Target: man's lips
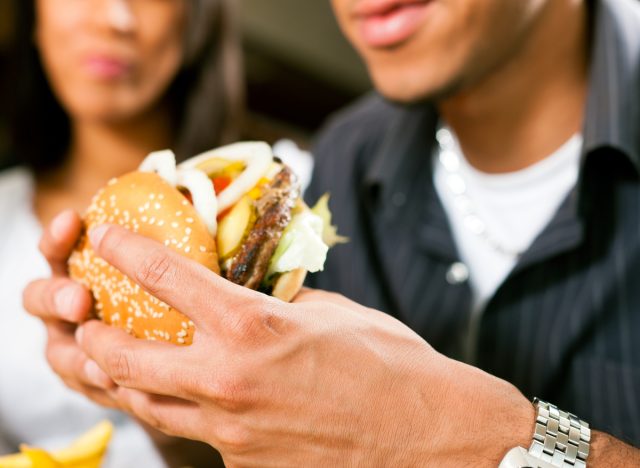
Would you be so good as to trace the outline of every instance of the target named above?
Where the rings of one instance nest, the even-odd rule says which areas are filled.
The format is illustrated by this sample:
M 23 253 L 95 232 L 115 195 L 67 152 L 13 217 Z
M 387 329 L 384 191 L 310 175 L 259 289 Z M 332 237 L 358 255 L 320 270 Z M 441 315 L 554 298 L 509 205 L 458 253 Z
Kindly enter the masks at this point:
M 356 5 L 354 12 L 358 25 L 360 36 L 368 46 L 376 48 L 392 47 L 406 41 L 420 29 L 432 0 L 364 0 Z

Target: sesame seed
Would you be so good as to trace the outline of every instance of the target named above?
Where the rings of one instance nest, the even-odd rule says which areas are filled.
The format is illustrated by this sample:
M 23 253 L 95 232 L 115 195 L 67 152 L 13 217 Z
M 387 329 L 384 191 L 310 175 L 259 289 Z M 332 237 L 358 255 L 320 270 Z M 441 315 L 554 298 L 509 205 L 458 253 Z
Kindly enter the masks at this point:
M 194 219 L 190 217 L 187 217 L 185 221 L 190 224 L 194 222 Z
M 202 244 L 199 248 L 200 251 L 202 252 L 206 252 L 206 247 L 203 245 Z
M 179 228 L 177 227 L 179 226 L 177 222 L 172 222 L 171 225 L 171 227 L 175 228 Z
M 191 249 L 190 245 L 189 247 L 188 245 L 185 249 L 185 253 L 189 253 Z

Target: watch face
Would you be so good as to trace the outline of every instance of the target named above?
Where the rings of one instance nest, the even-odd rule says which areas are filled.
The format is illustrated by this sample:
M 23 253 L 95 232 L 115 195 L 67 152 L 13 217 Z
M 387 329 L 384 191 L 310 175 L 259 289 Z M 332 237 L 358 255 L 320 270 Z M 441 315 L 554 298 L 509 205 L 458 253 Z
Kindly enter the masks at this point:
M 529 454 L 527 450 L 521 447 L 515 447 L 508 452 L 500 464 L 498 468 L 556 468 L 551 464 L 541 460 Z

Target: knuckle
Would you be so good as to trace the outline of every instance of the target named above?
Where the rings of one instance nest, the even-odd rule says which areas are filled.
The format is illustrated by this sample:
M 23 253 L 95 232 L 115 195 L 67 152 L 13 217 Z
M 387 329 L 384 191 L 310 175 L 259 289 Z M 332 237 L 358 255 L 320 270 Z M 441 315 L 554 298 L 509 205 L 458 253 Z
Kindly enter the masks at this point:
M 49 247 L 48 243 L 45 236 L 42 236 L 39 241 L 38 244 L 38 250 L 44 255 L 42 256 L 48 257 Z
M 152 294 L 158 292 L 162 289 L 162 285 L 168 281 L 172 270 L 170 258 L 163 251 L 156 250 L 145 258 L 136 272 L 136 279 L 139 283 L 144 285 Z
M 38 243 L 38 249 L 43 255 L 46 259 L 50 260 L 57 257 L 58 251 L 58 247 L 52 237 L 47 231 L 41 237 Z
M 122 385 L 130 382 L 135 377 L 133 363 L 133 355 L 131 351 L 126 348 L 121 347 L 114 350 L 108 355 L 106 362 L 106 368 L 107 366 L 109 376 L 117 383 Z
M 233 313 L 229 315 L 228 328 L 232 335 L 237 335 L 244 338 L 252 338 L 257 328 L 258 322 L 254 313 L 243 314 Z
M 129 403 L 128 405 L 135 414 L 156 429 L 167 435 L 174 436 L 181 436 L 176 429 L 176 425 L 172 420 L 171 413 L 165 409 L 161 398 L 154 395 L 135 391 L 131 391 L 128 397 Z
M 33 304 L 32 299 L 36 292 L 36 282 L 30 282 L 25 288 L 22 293 L 22 303 L 25 310 L 30 314 L 34 315 L 35 310 L 33 310 Z
M 213 399 L 219 406 L 232 413 L 239 413 L 248 409 L 252 403 L 250 395 L 250 384 L 248 379 L 242 376 L 234 375 L 218 377 L 209 384 L 209 391 Z
M 45 353 L 45 357 L 47 361 L 50 366 L 56 373 L 60 374 L 59 355 L 58 348 L 51 339 L 49 339 L 46 346 Z
M 144 405 L 142 410 L 140 411 L 144 413 L 144 419 L 151 425 L 157 429 L 161 431 L 166 433 L 167 429 L 166 424 L 160 410 L 159 411 L 159 406 L 153 404 L 147 396 L 144 400 Z
M 280 336 L 284 330 L 285 324 L 281 314 L 277 311 L 266 308 L 263 310 L 255 310 L 240 314 L 235 311 L 231 311 L 227 316 L 226 327 L 232 336 L 240 337 L 244 345 L 251 344 L 257 345 L 269 337 Z
M 173 376 L 174 380 L 179 381 L 181 385 L 181 389 L 184 393 L 184 396 L 188 399 L 195 401 L 204 395 L 209 394 L 209 389 L 207 385 L 208 381 L 197 374 L 193 375 L 182 373 Z
M 249 450 L 252 445 L 253 438 L 250 430 L 242 424 L 235 422 L 227 422 L 217 426 L 215 436 L 221 445 L 225 450 L 235 454 L 241 454 Z

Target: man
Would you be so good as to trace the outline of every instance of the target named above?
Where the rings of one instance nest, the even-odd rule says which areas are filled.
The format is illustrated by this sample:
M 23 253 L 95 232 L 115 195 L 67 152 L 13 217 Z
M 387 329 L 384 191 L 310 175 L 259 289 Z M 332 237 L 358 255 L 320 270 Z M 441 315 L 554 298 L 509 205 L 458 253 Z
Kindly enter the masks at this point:
M 640 302 L 635 285 L 640 259 L 636 257 L 636 181 L 640 164 L 640 28 L 637 1 L 553 2 L 442 2 L 406 5 L 407 15 L 423 15 L 422 27 L 405 41 L 381 47 L 382 40 L 369 31 L 388 3 L 334 1 L 343 29 L 365 59 L 377 88 L 387 97 L 405 103 L 432 102 L 409 107 L 370 97 L 336 120 L 319 141 L 315 152 L 318 160 L 310 200 L 329 189 L 334 199 L 335 221 L 352 241 L 329 257 L 325 273 L 312 278 L 315 287 L 338 291 L 360 303 L 392 314 L 409 325 L 439 351 L 464 360 L 515 384 L 525 395 L 543 397 L 640 446 L 640 405 L 635 403 L 640 392 Z M 452 128 L 464 156 L 453 171 L 435 137 L 438 127 Z M 395 22 L 405 21 L 398 6 Z
M 66 258 L 79 232 L 79 219 L 71 212 L 62 213 L 43 236 L 42 249 L 52 265 L 55 278 L 32 283 L 25 293 L 25 307 L 48 324 L 50 363 L 69 385 L 106 404 L 122 407 L 168 433 L 203 440 L 216 447 L 230 466 L 314 466 L 320 464 L 374 466 L 579 466 L 639 466 L 640 451 L 601 431 L 640 445 L 640 350 L 634 336 L 640 329 L 640 297 L 633 282 L 638 276 L 638 206 L 640 9 L 632 0 L 503 0 L 467 1 L 333 0 L 342 28 L 364 57 L 379 92 L 398 106 L 373 96 L 333 123 L 317 145 L 318 168 L 311 193 L 332 189 L 338 223 L 352 239 L 339 255 L 337 250 L 317 283 L 406 321 L 436 349 L 394 318 L 331 293 L 307 289 L 290 305 L 231 284 L 154 243 L 115 226 L 100 226 L 89 233 L 97 253 L 158 297 L 191 316 L 198 330 L 196 342 L 186 349 L 138 340 L 93 320 L 79 326 L 75 337 L 61 321 L 82 322 L 91 304 L 87 292 L 64 276 Z M 529 404 L 527 397 L 543 397 L 593 423 L 593 432 L 580 420 L 545 403 Z M 497 377 L 444 355 L 468 359 Z M 498 376 L 514 382 L 526 396 Z

